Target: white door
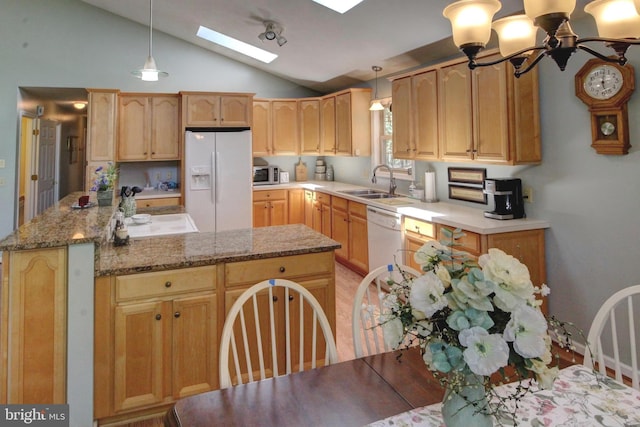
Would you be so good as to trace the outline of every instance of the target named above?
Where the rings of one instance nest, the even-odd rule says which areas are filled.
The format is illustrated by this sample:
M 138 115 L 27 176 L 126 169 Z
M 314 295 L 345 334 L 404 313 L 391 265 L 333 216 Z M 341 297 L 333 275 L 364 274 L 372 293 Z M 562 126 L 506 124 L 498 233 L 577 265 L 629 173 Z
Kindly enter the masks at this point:
M 37 143 L 38 148 L 36 161 L 37 167 L 36 192 L 37 197 L 36 208 L 36 213 L 39 214 L 54 204 L 56 200 L 55 194 L 57 162 L 56 153 L 57 139 L 56 122 L 48 120 L 38 120 L 39 124 L 39 137 Z

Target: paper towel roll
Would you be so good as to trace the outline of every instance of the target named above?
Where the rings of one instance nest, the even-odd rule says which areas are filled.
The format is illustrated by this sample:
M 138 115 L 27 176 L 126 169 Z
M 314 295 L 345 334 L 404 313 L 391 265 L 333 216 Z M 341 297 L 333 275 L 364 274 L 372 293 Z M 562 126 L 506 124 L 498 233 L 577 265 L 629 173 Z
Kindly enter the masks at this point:
M 431 171 L 427 171 L 425 174 L 425 201 L 429 203 L 438 201 L 436 193 L 435 172 Z

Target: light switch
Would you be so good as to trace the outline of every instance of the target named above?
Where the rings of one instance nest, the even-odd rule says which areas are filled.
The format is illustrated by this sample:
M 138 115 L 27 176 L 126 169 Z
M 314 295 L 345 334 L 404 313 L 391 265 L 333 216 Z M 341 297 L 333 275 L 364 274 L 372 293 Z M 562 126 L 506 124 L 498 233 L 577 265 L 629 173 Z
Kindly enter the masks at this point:
M 0 177 L 0 187 L 3 186 L 7 185 L 6 184 L 5 178 L 4 177 Z
M 0 168 L 5 168 L 5 159 L 0 159 Z

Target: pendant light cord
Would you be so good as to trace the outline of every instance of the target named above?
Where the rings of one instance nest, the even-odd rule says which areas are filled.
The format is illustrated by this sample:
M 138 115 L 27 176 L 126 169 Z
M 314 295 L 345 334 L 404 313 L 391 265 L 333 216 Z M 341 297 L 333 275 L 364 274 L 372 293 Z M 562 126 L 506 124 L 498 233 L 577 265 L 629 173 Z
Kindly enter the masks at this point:
M 150 0 L 150 4 L 149 23 L 149 57 L 153 56 L 152 55 L 152 28 L 153 20 L 152 16 L 153 4 L 153 0 Z

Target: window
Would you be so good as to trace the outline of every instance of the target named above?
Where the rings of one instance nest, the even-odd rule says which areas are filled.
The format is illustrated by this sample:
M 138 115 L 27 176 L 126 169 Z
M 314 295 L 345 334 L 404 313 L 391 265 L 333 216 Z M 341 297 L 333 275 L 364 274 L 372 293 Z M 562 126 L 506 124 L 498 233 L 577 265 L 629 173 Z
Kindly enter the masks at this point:
M 385 109 L 378 111 L 372 111 L 372 135 L 373 145 L 372 168 L 380 164 L 386 164 L 392 167 L 394 178 L 405 180 L 414 180 L 414 160 L 395 159 L 393 156 L 393 135 L 392 112 L 391 97 L 380 100 Z M 375 174 L 378 176 L 388 176 L 387 170 L 381 170 Z

